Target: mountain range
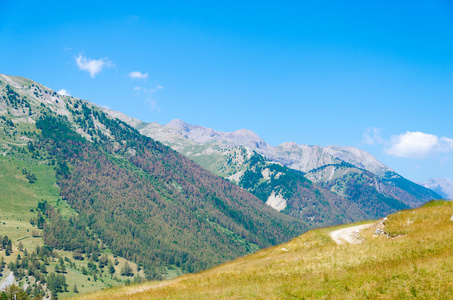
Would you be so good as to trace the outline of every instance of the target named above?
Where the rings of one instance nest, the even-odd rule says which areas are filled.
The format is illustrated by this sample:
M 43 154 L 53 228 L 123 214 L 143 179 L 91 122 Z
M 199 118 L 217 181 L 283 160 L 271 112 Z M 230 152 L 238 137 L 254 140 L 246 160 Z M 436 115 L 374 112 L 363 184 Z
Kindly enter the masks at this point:
M 400 209 L 418 206 L 429 200 L 442 198 L 439 194 L 433 191 L 406 179 L 365 151 L 353 147 L 297 145 L 293 142 L 284 143 L 276 147 L 269 145 L 255 133 L 244 128 L 233 132 L 222 132 L 196 125 L 191 125 L 179 120 L 174 120 L 165 125 L 142 122 L 106 108 L 107 113 L 128 123 L 144 134 L 169 146 L 193 160 L 213 173 L 228 179 L 258 196 L 262 200 L 278 210 L 303 220 L 318 219 L 318 215 L 306 210 L 306 199 L 311 197 L 307 197 L 301 193 L 295 193 L 290 189 L 296 184 L 285 184 L 276 174 L 286 174 L 291 173 L 300 180 L 308 179 L 313 184 L 310 191 L 324 194 L 334 194 L 357 207 L 361 210 L 363 219 L 370 218 L 378 218 Z M 260 161 L 261 165 L 257 166 L 254 161 Z M 334 202 L 329 207 L 337 207 Z M 280 171 L 273 170 L 278 167 Z

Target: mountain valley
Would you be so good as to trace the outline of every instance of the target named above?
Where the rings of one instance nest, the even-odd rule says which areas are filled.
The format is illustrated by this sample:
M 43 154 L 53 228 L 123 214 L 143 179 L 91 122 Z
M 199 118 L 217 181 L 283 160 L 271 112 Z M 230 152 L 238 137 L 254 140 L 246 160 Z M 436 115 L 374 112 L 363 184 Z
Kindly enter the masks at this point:
M 170 279 L 183 274 L 199 272 L 296 238 L 311 229 L 380 218 L 401 209 L 417 207 L 430 200 L 441 198 L 438 194 L 405 179 L 364 151 L 350 147 L 326 147 L 298 145 L 289 142 L 276 147 L 269 145 L 256 134 L 244 129 L 229 134 L 175 120 L 166 125 L 147 123 L 70 96 L 65 96 L 29 79 L 0 74 L 0 221 L 2 240 L 0 247 L 1 286 L 19 287 L 32 297 L 66 297 L 133 282 Z

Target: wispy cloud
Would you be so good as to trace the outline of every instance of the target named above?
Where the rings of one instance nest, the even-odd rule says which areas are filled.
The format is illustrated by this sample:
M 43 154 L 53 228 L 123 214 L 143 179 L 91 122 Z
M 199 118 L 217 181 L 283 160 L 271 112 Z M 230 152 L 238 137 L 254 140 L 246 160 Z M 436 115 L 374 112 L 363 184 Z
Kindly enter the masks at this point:
M 378 128 L 367 128 L 363 134 L 363 142 L 369 145 L 380 144 L 384 143 L 385 142 L 382 138 L 381 136 L 381 132 L 382 130 Z
M 453 152 L 453 139 L 446 137 L 439 137 L 435 135 L 421 132 L 414 132 L 406 131 L 408 132 L 398 135 L 392 136 L 385 151 L 386 154 L 398 157 L 402 157 L 419 159 L 428 157 L 435 154 Z
M 132 71 L 134 72 L 130 72 L 128 76 L 133 79 L 141 79 L 146 80 L 148 77 L 148 73 L 142 73 L 138 71 Z
M 61 90 L 57 91 L 58 94 L 64 96 L 71 96 L 68 90 L 64 89 L 59 89 Z
M 134 87 L 134 91 L 135 91 L 137 96 L 143 96 L 144 98 L 144 102 L 148 104 L 151 110 L 151 111 L 155 111 L 160 112 L 160 107 L 158 103 L 158 101 L 154 96 L 154 94 L 160 90 L 161 90 L 165 87 L 159 85 L 154 88 L 152 88 Z
M 90 77 L 94 78 L 98 72 L 99 73 L 105 67 L 113 67 L 114 65 L 111 61 L 106 58 L 94 59 L 86 58 L 83 54 L 79 54 L 76 58 L 76 62 L 79 69 L 86 71 L 90 73 Z

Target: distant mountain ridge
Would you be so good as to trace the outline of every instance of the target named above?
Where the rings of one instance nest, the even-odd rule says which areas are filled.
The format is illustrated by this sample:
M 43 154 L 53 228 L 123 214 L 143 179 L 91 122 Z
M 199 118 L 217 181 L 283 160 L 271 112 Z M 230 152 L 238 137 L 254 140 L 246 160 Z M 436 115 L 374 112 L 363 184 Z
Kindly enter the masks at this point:
M 421 185 L 434 191 L 445 198 L 446 199 L 453 200 L 453 181 L 447 178 L 439 178 L 435 179 L 431 178 L 427 182 L 419 183 Z
M 190 125 L 176 118 L 164 126 L 176 129 L 176 133 L 197 143 L 202 143 L 219 142 L 223 144 L 227 147 L 240 146 L 246 146 L 269 159 L 270 160 L 279 162 L 293 169 L 305 172 L 322 166 L 327 164 L 338 163 L 345 161 L 357 167 L 366 169 L 380 176 L 388 172 L 393 172 L 393 170 L 381 163 L 372 155 L 362 150 L 353 147 L 325 146 L 327 147 L 318 146 L 298 145 L 293 142 L 287 142 L 275 147 L 268 144 L 255 133 L 246 129 L 242 129 L 232 132 L 224 132 L 216 131 L 212 129 L 197 125 Z

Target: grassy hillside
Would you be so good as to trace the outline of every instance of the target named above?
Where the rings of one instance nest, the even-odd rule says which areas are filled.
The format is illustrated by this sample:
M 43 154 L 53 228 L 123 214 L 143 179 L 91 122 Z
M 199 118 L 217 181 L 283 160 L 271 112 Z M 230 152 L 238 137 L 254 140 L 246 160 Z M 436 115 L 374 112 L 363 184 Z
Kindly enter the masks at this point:
M 150 283 L 136 286 L 116 288 L 78 297 L 77 299 L 244 299 L 435 299 L 453 299 L 453 219 L 453 202 L 435 201 L 414 210 L 404 210 L 391 215 L 383 222 L 375 222 L 371 227 L 360 232 L 363 243 L 338 245 L 330 238 L 329 233 L 344 226 L 319 229 L 310 231 L 285 244 L 275 246 L 197 274 L 186 275 L 170 281 Z M 383 234 L 375 234 L 377 228 L 383 230 Z

